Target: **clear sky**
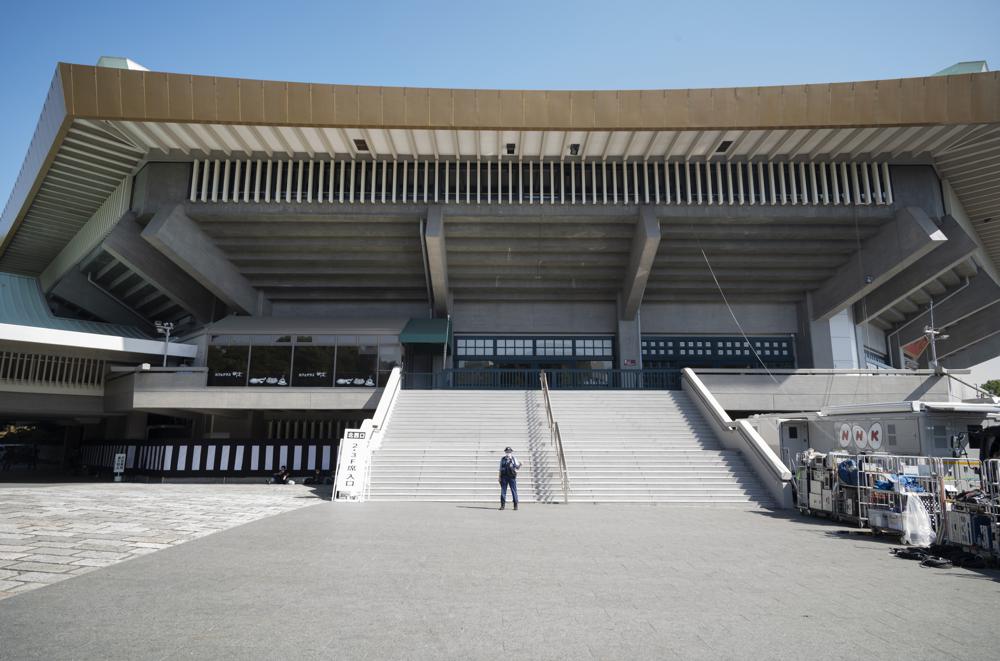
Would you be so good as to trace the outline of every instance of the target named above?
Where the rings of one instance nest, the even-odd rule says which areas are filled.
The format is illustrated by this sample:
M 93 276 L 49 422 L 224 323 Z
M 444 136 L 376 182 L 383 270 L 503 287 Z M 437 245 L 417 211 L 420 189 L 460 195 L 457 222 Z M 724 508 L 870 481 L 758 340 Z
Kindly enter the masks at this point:
M 0 9 L 0 87 L 4 92 L 0 114 L 0 195 L 5 203 L 23 159 L 57 61 L 94 64 L 101 55 L 127 56 L 153 70 L 295 81 L 420 86 L 566 89 L 706 87 L 845 81 L 926 75 L 962 60 L 984 59 L 1000 68 L 1000 0 L 738 0 L 626 0 L 378 1 L 216 1 L 108 2 L 101 0 L 9 1 Z
M 127 56 L 153 70 L 296 81 L 389 85 L 546 89 L 669 88 L 813 83 L 927 75 L 959 61 L 986 59 L 994 70 L 1000 67 L 1000 0 L 713 0 L 626 0 L 378 1 L 197 1 L 124 2 L 53 0 L 28 2 L 9 0 L 0 8 L 0 120 L 0 206 L 6 201 L 25 154 L 57 61 L 94 64 L 101 55 Z

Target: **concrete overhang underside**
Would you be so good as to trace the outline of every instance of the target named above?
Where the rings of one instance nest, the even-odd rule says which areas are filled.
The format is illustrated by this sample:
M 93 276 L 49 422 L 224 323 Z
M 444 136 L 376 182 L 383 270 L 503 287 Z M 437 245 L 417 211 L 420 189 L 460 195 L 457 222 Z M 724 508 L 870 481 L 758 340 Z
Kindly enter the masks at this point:
M 427 282 L 421 257 L 419 224 L 428 207 L 412 205 L 338 209 L 337 214 L 305 204 L 284 205 L 282 210 L 190 204 L 188 213 L 226 253 L 244 276 L 273 301 L 322 300 L 340 301 L 403 300 L 428 303 Z M 856 249 L 857 242 L 873 236 L 893 215 L 892 208 L 835 209 L 757 208 L 715 209 L 651 206 L 651 212 L 660 224 L 661 237 L 645 289 L 645 301 L 718 301 L 720 296 L 709 263 L 725 293 L 744 300 L 795 301 L 830 277 Z M 641 207 L 635 205 L 612 207 L 493 207 L 460 204 L 447 206 L 444 215 L 447 279 L 455 301 L 617 300 L 627 275 Z
M 421 204 L 324 202 L 237 203 L 224 197 L 195 203 L 198 191 L 182 182 L 183 216 L 130 218 L 147 235 L 142 238 L 196 283 L 185 295 L 164 291 L 169 272 L 140 273 L 100 246 L 128 209 L 107 206 L 146 162 L 209 162 L 223 187 L 233 162 L 297 162 L 297 171 L 338 158 L 354 163 L 559 163 L 711 163 L 716 173 L 735 166 L 782 161 L 804 169 L 820 162 L 932 165 L 955 191 L 969 219 L 966 227 L 980 252 L 971 260 L 940 260 L 949 267 L 872 320 L 887 331 L 920 306 L 920 296 L 950 289 L 982 268 L 993 273 L 1000 258 L 1000 222 L 986 222 L 1000 211 L 1000 76 L 997 72 L 859 83 L 734 89 L 579 92 L 540 92 L 374 88 L 235 80 L 60 64 L 57 69 L 32 147 L 0 221 L 0 269 L 34 275 L 75 267 L 146 320 L 218 317 L 228 308 L 247 312 L 255 293 L 259 304 L 388 302 L 446 311 L 452 300 L 507 301 L 618 300 L 627 318 L 637 299 L 647 302 L 741 300 L 791 303 L 824 286 L 899 210 L 891 204 L 844 207 L 829 202 L 795 207 L 733 203 L 726 206 L 678 204 L 653 206 L 660 230 L 655 239 L 636 224 L 642 213 L 636 203 L 603 204 L 458 203 L 424 197 Z M 203 262 L 189 260 L 159 227 L 195 226 L 232 270 L 221 288 Z M 444 230 L 428 247 L 422 227 L 437 203 Z M 82 255 L 66 255 L 68 245 L 93 246 Z M 855 303 L 857 292 L 847 292 L 835 305 Z
M 73 422 L 82 419 L 93 420 L 107 415 L 104 405 L 104 397 L 100 393 L 80 394 L 71 393 L 31 392 L 16 391 L 4 386 L 0 386 L 0 422 L 8 422 L 12 420 L 39 420 Z

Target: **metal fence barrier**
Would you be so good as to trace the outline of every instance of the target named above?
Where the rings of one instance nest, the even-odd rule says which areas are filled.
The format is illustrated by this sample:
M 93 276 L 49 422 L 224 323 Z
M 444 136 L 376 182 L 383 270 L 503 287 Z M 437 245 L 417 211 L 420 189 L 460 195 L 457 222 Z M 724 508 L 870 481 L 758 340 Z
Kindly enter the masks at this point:
M 610 369 L 546 369 L 549 388 L 553 390 L 593 390 L 604 389 L 627 390 L 676 390 L 681 388 L 681 369 L 616 370 Z M 539 370 L 531 369 L 448 369 L 435 372 L 405 373 L 403 379 L 403 389 L 466 389 L 531 390 L 539 388 Z
M 805 513 L 821 515 L 877 531 L 902 533 L 907 499 L 917 496 L 926 509 L 938 543 L 948 543 L 1000 563 L 1000 460 L 979 461 L 975 459 L 877 454 L 816 453 L 808 451 L 797 454 L 792 462 L 796 492 L 796 507 Z

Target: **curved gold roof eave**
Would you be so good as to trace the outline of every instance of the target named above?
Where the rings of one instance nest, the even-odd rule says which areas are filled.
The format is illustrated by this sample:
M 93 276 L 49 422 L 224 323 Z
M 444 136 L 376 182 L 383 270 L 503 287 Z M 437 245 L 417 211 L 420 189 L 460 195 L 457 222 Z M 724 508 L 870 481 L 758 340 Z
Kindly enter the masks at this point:
M 1000 123 L 1000 72 L 839 83 L 762 87 L 664 90 L 580 91 L 528 91 L 379 87 L 268 81 L 139 71 L 60 63 L 58 68 L 68 115 L 80 118 L 140 121 L 332 127 L 495 130 L 672 130 L 835 127 Z

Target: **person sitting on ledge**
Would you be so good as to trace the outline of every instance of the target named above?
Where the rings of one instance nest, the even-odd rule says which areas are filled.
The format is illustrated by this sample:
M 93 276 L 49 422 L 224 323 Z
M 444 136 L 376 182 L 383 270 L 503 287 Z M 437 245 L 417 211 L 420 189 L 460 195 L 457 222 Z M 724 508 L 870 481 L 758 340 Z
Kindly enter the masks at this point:
M 280 471 L 272 476 L 271 484 L 290 484 L 295 485 L 294 481 L 290 479 L 290 473 L 286 466 L 281 466 Z

